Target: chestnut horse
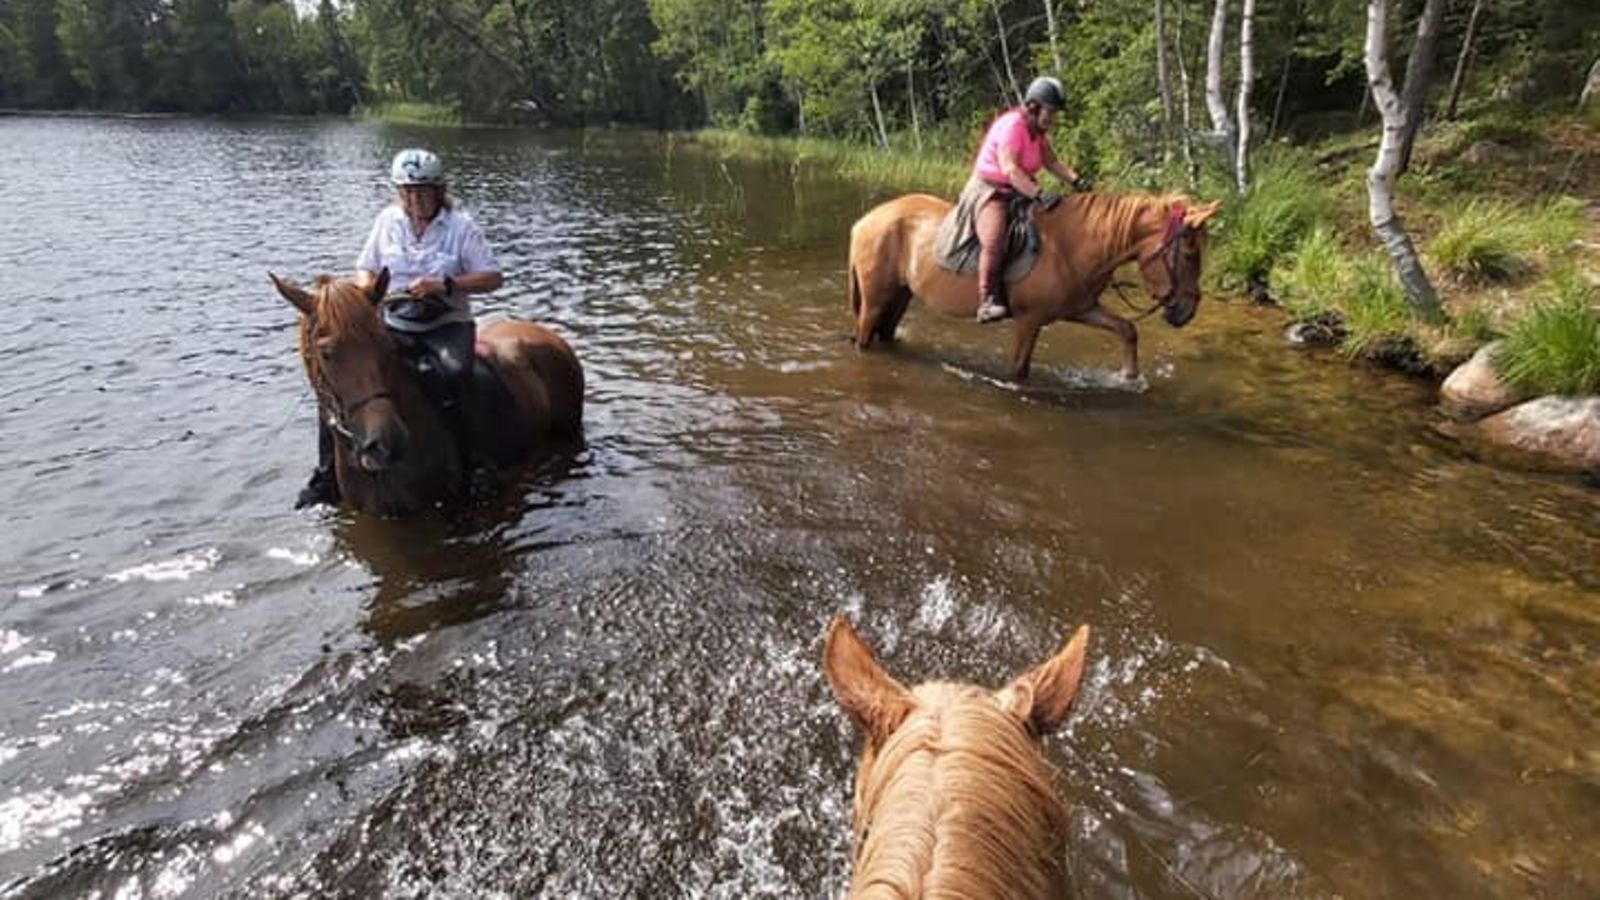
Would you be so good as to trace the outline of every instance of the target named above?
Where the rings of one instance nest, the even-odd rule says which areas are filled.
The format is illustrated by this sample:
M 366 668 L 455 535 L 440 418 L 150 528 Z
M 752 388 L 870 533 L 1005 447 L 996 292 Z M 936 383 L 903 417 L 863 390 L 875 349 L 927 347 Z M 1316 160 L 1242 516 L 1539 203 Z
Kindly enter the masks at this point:
M 862 730 L 866 739 L 855 781 L 853 813 L 854 857 L 850 898 L 1065 897 L 1070 893 L 1065 870 L 1066 811 L 1054 792 L 1053 771 L 1042 755 L 1038 739 L 1062 724 L 1077 693 L 1085 665 L 1088 627 L 1080 627 L 1062 651 L 995 692 L 968 685 L 932 681 L 909 690 L 888 675 L 847 622 L 837 617 L 829 625 L 823 655 L 824 672 L 838 702 Z
M 380 305 L 389 281 L 386 269 L 369 291 L 350 280 L 320 276 L 309 291 L 269 274 L 279 293 L 300 311 L 299 345 L 303 366 L 316 394 L 320 412 L 335 433 L 335 470 L 341 496 L 356 509 L 383 514 L 409 514 L 460 498 L 465 488 L 464 469 L 456 439 L 407 366 L 382 320 Z M 474 429 L 474 443 L 503 467 L 521 462 L 542 446 L 579 437 L 583 398 L 583 373 L 574 352 L 557 334 L 530 322 L 500 321 L 482 328 L 477 334 L 478 356 L 491 365 L 506 389 L 512 408 L 486 410 L 468 420 L 493 427 Z
M 1125 379 L 1138 377 L 1137 332 L 1133 322 L 1104 310 L 1098 301 L 1119 265 L 1137 260 L 1144 286 L 1169 324 L 1179 328 L 1191 319 L 1200 301 L 1200 274 L 1206 222 L 1217 212 L 1220 201 L 1193 208 L 1180 196 L 1091 194 L 1068 195 L 1051 211 L 1035 211 L 1040 240 L 1039 256 L 1030 273 L 1008 287 L 1014 330 L 1010 377 L 1025 380 L 1040 330 L 1051 322 L 1066 319 L 1115 333 L 1123 342 Z M 875 338 L 891 342 L 912 295 L 937 312 L 972 318 L 978 305 L 976 277 L 944 270 L 934 259 L 934 239 L 951 203 L 929 195 L 912 193 L 881 204 L 859 219 L 851 229 L 848 296 L 856 320 L 855 345 L 864 351 Z

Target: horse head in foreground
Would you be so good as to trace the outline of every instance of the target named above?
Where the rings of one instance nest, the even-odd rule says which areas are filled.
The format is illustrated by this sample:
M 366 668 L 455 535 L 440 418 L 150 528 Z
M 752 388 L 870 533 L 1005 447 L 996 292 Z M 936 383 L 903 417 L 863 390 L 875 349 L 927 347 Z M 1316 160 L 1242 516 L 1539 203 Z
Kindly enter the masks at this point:
M 319 276 L 309 290 L 269 275 L 279 294 L 300 311 L 299 348 L 305 371 L 318 400 L 319 412 L 336 434 L 335 470 L 341 496 L 356 509 L 384 514 L 409 514 L 461 498 L 465 491 L 465 467 L 454 435 L 408 366 L 382 320 L 381 307 L 389 276 L 385 270 L 370 290 L 350 280 Z M 479 329 L 477 356 L 493 389 L 478 392 L 468 410 L 475 441 L 500 467 L 521 463 L 539 449 L 579 437 L 584 386 L 581 367 L 571 348 L 555 333 L 528 322 L 500 321 Z
M 854 788 L 854 860 L 850 898 L 1063 897 L 1069 894 L 1065 869 L 1066 810 L 1054 791 L 1053 771 L 1042 756 L 1039 739 L 1063 723 L 1080 686 L 1089 631 L 1081 626 L 1061 651 L 996 692 L 950 682 L 929 682 L 909 690 L 887 674 L 848 623 L 837 617 L 829 625 L 824 648 L 824 670 L 837 701 L 866 735 Z
M 1099 300 L 1119 266 L 1136 262 L 1143 285 L 1168 324 L 1180 328 L 1193 317 L 1201 299 L 1200 282 L 1207 221 L 1218 211 L 1220 201 L 1196 207 L 1179 195 L 1095 194 L 1070 195 L 1052 210 L 1034 212 L 1039 235 L 1038 260 L 1028 274 L 1008 286 L 1013 328 L 1012 378 L 1026 379 L 1040 329 L 1053 321 L 1073 321 L 1112 332 L 1123 341 L 1125 378 L 1138 375 L 1137 332 L 1133 322 L 1102 309 Z M 978 306 L 976 277 L 942 269 L 935 261 L 934 240 L 951 203 L 936 197 L 914 193 L 883 203 L 857 221 L 851 231 L 848 292 L 856 324 L 855 344 L 864 351 L 874 339 L 891 341 L 913 295 L 936 312 L 972 318 Z

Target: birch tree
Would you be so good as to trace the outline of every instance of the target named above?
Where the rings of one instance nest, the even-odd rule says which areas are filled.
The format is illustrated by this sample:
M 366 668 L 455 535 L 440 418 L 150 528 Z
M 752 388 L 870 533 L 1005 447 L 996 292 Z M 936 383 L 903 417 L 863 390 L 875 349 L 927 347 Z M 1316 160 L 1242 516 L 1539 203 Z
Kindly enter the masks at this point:
M 1237 94 L 1237 144 L 1235 150 L 1235 177 L 1237 189 L 1242 195 L 1249 187 L 1247 160 L 1250 131 L 1250 116 L 1249 107 L 1252 84 L 1255 78 L 1252 37 L 1256 0 L 1244 0 L 1240 28 L 1240 81 Z
M 1213 136 L 1225 147 L 1231 148 L 1234 144 L 1233 135 L 1234 129 L 1223 98 L 1223 72 L 1227 0 L 1215 0 L 1215 4 L 1208 46 L 1205 98 L 1212 125 Z
M 1167 54 L 1163 0 L 1154 0 L 1154 12 L 1158 90 L 1162 106 L 1162 150 L 1164 159 L 1170 159 L 1171 149 L 1170 145 L 1174 118 L 1174 107 L 1168 71 Z
M 1053 73 L 1059 76 L 1063 69 L 1063 64 L 1059 49 L 1058 38 L 1058 25 L 1055 10 L 1055 0 L 1044 0 L 1043 4 L 1047 22 L 1047 33 L 1051 56 L 1054 68 Z
M 1471 53 L 1481 12 L 1484 6 L 1484 0 L 1474 0 L 1456 62 L 1449 91 L 1446 115 L 1447 120 L 1454 120 L 1457 116 L 1459 99 Z
M 1381 140 L 1375 163 L 1368 172 L 1369 218 L 1372 226 L 1392 259 L 1407 301 L 1415 314 L 1430 320 L 1442 319 L 1440 303 L 1415 249 L 1394 208 L 1393 199 L 1394 182 L 1399 170 L 1401 146 L 1405 115 L 1393 85 L 1387 54 L 1388 0 L 1368 0 L 1364 58 L 1372 99 L 1382 118 Z

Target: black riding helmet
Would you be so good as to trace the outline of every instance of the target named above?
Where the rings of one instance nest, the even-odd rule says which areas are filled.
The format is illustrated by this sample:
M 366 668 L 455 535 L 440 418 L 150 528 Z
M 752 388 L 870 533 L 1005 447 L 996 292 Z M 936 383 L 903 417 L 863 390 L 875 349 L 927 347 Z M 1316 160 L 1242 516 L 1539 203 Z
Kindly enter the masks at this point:
M 1033 80 L 1028 87 L 1024 97 L 1025 103 L 1035 103 L 1058 110 L 1064 109 L 1066 104 L 1065 91 L 1061 81 L 1056 78 L 1047 76 L 1041 76 Z

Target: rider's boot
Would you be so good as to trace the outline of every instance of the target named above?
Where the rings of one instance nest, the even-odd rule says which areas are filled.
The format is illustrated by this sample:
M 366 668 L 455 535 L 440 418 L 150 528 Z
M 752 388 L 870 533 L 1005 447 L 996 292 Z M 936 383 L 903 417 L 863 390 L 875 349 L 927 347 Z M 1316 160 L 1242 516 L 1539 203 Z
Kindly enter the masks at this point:
M 981 325 L 1011 317 L 1012 312 L 1008 305 L 1000 295 L 991 292 L 982 297 L 976 313 L 976 321 Z
M 293 508 L 298 509 L 320 504 L 336 504 L 340 497 L 335 471 L 334 454 L 334 439 L 330 427 L 319 417 L 318 446 L 318 464 L 307 483 L 298 494 Z

